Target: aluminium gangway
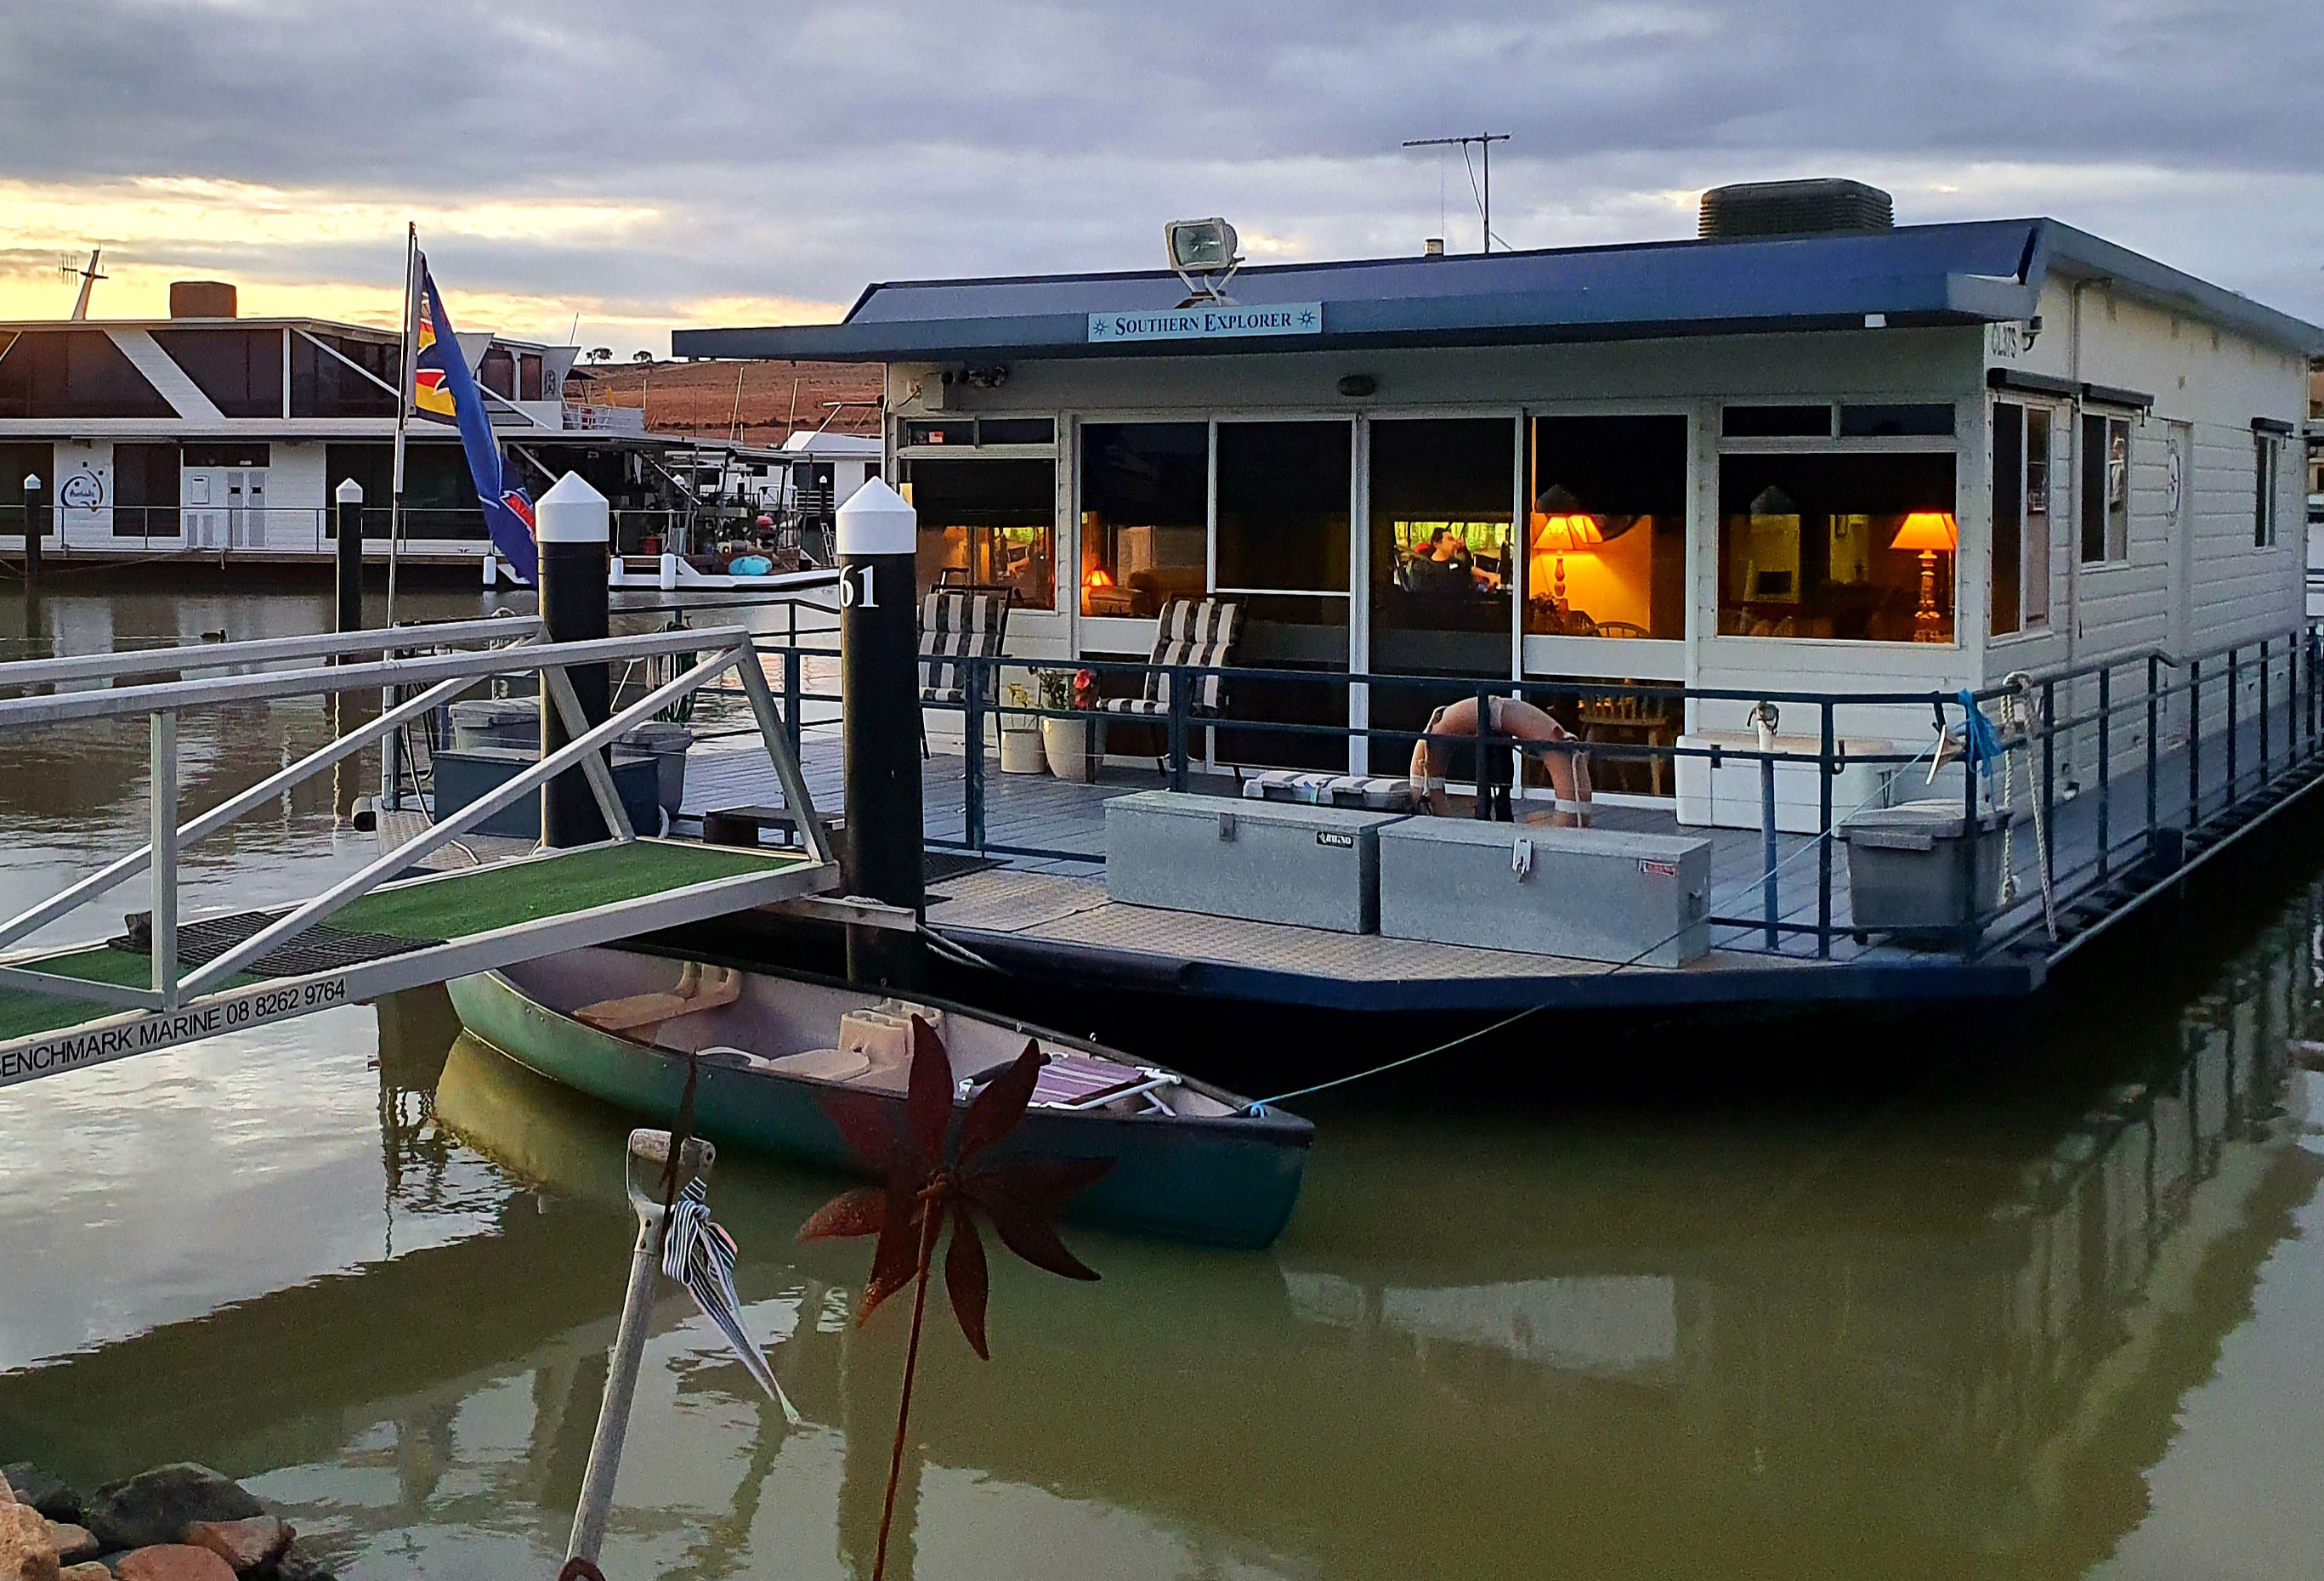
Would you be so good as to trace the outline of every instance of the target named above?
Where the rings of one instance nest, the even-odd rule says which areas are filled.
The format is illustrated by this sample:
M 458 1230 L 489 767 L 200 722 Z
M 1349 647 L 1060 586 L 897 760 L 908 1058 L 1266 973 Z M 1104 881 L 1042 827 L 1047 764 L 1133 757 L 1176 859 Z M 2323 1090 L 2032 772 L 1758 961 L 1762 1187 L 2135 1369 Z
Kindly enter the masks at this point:
M 111 940 L 0 954 L 0 1087 L 582 947 L 760 906 L 782 906 L 893 924 L 871 905 L 825 899 L 839 887 L 839 868 L 811 802 L 777 703 L 742 627 L 719 627 L 553 643 L 530 617 L 466 620 L 334 635 L 277 639 L 0 664 L 0 733 L 143 713 L 150 718 L 151 837 L 144 845 L 0 924 L 0 952 L 142 876 L 150 894 L 150 924 Z M 275 910 L 180 918 L 178 869 L 183 850 L 494 676 L 533 672 L 571 740 L 479 800 L 440 817 L 309 899 Z M 802 811 L 803 850 L 749 850 L 640 836 L 618 797 L 603 749 L 626 731 L 732 671 L 737 676 L 785 795 Z M 177 753 L 179 712 L 214 705 L 361 692 L 382 694 L 380 714 L 191 820 L 180 823 Z M 611 839 L 446 872 L 405 878 L 426 858 L 575 768 L 584 773 Z M 678 673 L 600 724 L 588 724 L 569 677 L 571 667 L 659 659 Z

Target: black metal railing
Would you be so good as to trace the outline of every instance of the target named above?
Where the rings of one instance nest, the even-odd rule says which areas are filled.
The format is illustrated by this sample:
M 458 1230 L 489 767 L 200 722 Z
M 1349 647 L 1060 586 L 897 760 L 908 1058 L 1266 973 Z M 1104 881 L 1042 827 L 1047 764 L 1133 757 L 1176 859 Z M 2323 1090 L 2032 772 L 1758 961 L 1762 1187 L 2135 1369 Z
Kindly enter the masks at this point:
M 2151 649 L 2019 677 L 1974 692 L 1841 693 L 1564 679 L 1487 679 L 1242 666 L 1161 666 L 1120 659 L 961 658 L 962 699 L 924 707 L 962 715 L 963 796 L 959 834 L 929 833 L 929 845 L 1003 857 L 1097 863 L 1096 852 L 994 839 L 989 735 L 1015 722 L 1062 720 L 1151 732 L 1158 783 L 1171 789 L 1237 789 L 1243 775 L 1274 767 L 1312 768 L 1333 741 L 1342 766 L 1353 743 L 1406 752 L 1423 739 L 1475 751 L 1485 785 L 1526 800 L 1517 738 L 1489 731 L 1454 740 L 1415 729 L 1345 722 L 1351 693 L 1475 700 L 1483 721 L 1490 696 L 1523 698 L 1553 713 L 1627 698 L 1645 708 L 1680 709 L 1668 741 L 1590 741 L 1591 759 L 1665 765 L 1755 766 L 1766 787 L 1784 767 L 1813 770 L 1816 787 L 1813 829 L 1784 834 L 1774 795 L 1762 795 L 1762 866 L 1728 898 L 1757 899 L 1755 915 L 1713 907 L 1720 945 L 1825 960 L 1881 940 L 1847 914 L 1833 857 L 1840 825 L 1859 808 L 1835 806 L 1834 784 L 1850 768 L 1893 776 L 1931 763 L 1940 727 L 1965 735 L 1965 708 L 2003 714 L 2005 763 L 1960 769 L 1960 892 L 1974 897 L 1949 938 L 1913 940 L 1966 963 L 2025 951 L 2060 958 L 2318 777 L 2324 720 L 2317 630 L 2306 625 L 2179 659 Z M 1152 716 L 1008 701 L 1002 672 L 1089 671 L 1103 692 L 1143 694 L 1158 669 L 1168 704 Z M 1813 749 L 1702 744 L 1701 734 L 1731 731 L 1727 723 L 1699 724 L 1690 743 L 1675 727 L 1698 722 L 1704 706 L 1807 713 Z M 809 662 L 837 659 L 837 649 L 762 639 L 796 749 L 805 707 L 842 702 L 805 684 Z M 1327 699 L 1303 719 L 1237 713 L 1235 694 L 1255 685 L 1309 690 Z M 1861 751 L 1845 726 L 1893 740 L 1898 710 L 1928 711 L 1931 749 Z M 2008 840 L 2010 898 L 1979 896 L 1983 841 Z M 1213 676 L 1225 687 L 1225 704 L 1214 712 L 1194 704 L 1198 685 Z M 1452 789 L 1474 795 L 1475 816 L 1492 816 L 1492 800 L 1473 779 Z M 2024 871 L 2014 859 L 2021 838 L 2034 848 Z M 1239 750 L 1221 753 L 1220 737 L 1231 735 Z

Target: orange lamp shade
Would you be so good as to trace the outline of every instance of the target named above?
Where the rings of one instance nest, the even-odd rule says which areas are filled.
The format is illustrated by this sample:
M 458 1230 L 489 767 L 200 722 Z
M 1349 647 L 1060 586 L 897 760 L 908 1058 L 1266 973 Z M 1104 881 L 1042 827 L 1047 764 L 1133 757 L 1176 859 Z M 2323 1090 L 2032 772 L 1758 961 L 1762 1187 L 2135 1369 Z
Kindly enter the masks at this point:
M 1115 586 L 1113 577 L 1102 566 L 1093 566 L 1084 576 L 1083 585 L 1088 589 L 1106 589 Z
M 1915 511 L 1907 515 L 1891 543 L 1891 548 L 1911 552 L 1954 552 L 1958 549 L 1959 529 L 1956 518 L 1950 511 Z

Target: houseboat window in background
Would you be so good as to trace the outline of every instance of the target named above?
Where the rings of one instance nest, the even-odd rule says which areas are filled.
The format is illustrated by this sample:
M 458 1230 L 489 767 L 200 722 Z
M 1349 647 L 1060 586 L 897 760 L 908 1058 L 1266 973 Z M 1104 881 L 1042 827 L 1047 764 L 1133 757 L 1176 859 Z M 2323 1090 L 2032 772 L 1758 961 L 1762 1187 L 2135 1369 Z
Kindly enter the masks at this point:
M 40 331 L 20 334 L 0 355 L 0 418 L 175 418 L 175 409 L 153 388 L 103 330 Z
M 1947 452 L 1871 454 L 1729 454 L 1720 457 L 1720 633 L 1726 635 L 1886 641 L 1952 641 L 1956 553 L 1923 517 L 1950 523 L 1955 508 L 1954 455 Z
M 23 531 L 24 511 L 23 479 L 30 474 L 42 479 L 44 491 L 52 489 L 55 456 L 53 445 L 47 443 L 0 442 L 0 533 L 19 534 Z
M 2047 627 L 2049 618 L 2051 531 L 2050 492 L 2052 413 L 2046 407 L 1997 401 L 1993 408 L 1992 571 L 1991 630 L 1996 637 Z
M 2129 556 L 2130 469 L 2130 422 L 2126 418 L 2085 413 L 2082 419 L 2080 559 L 2086 565 L 2126 563 Z
M 496 345 L 488 348 L 480 361 L 476 374 L 476 381 L 484 390 L 508 400 L 515 399 L 517 378 L 515 357 L 504 347 Z
M 1353 426 L 1345 420 L 1222 422 L 1216 427 L 1216 591 L 1243 595 L 1247 610 L 1246 653 L 1253 661 L 1347 666 Z
M 1085 616 L 1153 618 L 1169 598 L 1200 597 L 1206 588 L 1209 439 L 1206 423 L 1085 424 L 1081 430 L 1081 610 Z
M 1516 423 L 1504 418 L 1375 420 L 1370 427 L 1370 596 L 1373 621 L 1370 668 L 1378 672 L 1440 671 L 1505 673 L 1509 660 L 1512 587 L 1510 548 L 1514 515 Z
M 140 538 L 179 538 L 181 532 L 180 513 L 181 455 L 179 445 L 172 443 L 115 443 L 113 452 L 115 499 L 112 519 L 114 537 Z
M 290 345 L 291 417 L 395 417 L 397 401 L 394 392 L 401 357 L 400 346 L 392 342 L 376 342 L 339 336 L 293 334 Z
M 1682 416 L 1540 418 L 1535 421 L 1527 538 L 1526 631 L 1530 634 L 1681 639 L 1684 637 L 1688 425 Z M 1814 408 L 1821 414 L 1828 430 L 1829 409 Z
M 1046 459 L 914 459 L 902 464 L 908 495 L 918 517 L 918 579 L 922 592 L 941 583 L 1012 589 L 1024 608 L 1055 609 L 1056 462 Z
M 179 329 L 156 328 L 151 336 L 224 415 L 232 418 L 281 418 L 283 414 L 283 331 L 275 330 Z
M 2274 547 L 2278 541 L 2278 523 L 2282 443 L 2279 436 L 2268 433 L 2255 434 L 2255 547 Z

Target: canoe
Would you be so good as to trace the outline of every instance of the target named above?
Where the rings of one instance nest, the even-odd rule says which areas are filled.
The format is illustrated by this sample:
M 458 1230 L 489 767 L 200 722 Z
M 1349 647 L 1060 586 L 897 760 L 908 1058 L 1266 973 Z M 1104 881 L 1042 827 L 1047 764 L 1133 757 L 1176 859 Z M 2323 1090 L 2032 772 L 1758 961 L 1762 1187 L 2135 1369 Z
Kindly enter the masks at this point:
M 941 1000 L 916 999 L 908 1006 L 874 992 L 777 971 L 722 969 L 615 948 L 588 948 L 452 981 L 447 988 L 462 1021 L 472 1034 L 546 1077 L 666 1125 L 676 1117 L 691 1052 L 697 1062 L 695 1131 L 716 1143 L 861 1175 L 872 1167 L 853 1154 L 828 1107 L 835 1096 L 854 1092 L 901 1109 L 909 1037 L 906 1011 L 919 1010 L 938 1023 L 962 1096 L 1018 1058 L 1029 1037 L 1048 1059 L 1033 1107 L 996 1152 L 1114 1160 L 1113 1169 L 1068 1204 L 1069 1218 L 1113 1228 L 1230 1246 L 1265 1247 L 1278 1236 L 1296 1203 L 1314 1131 L 1309 1121 L 1276 1110 L 1246 1115 L 1247 1100 L 1199 1080 L 1092 1043 Z

